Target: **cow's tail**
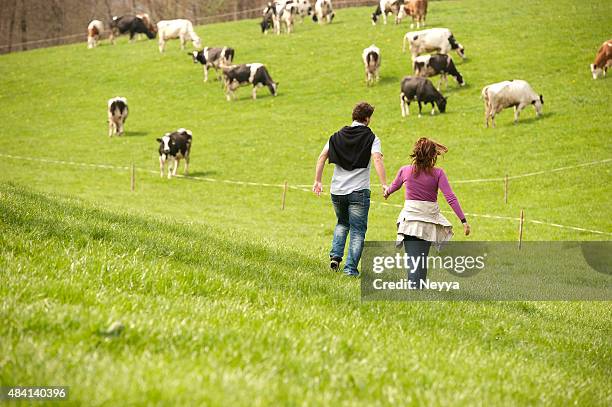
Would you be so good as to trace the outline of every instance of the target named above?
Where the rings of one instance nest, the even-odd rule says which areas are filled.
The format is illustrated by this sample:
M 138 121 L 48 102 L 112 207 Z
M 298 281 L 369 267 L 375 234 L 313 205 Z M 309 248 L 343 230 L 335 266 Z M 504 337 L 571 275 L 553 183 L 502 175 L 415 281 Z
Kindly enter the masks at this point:
M 460 46 L 455 39 L 453 34 L 451 34 L 448 39 L 449 44 L 450 42 L 451 48 L 452 49 L 454 50 L 460 48 Z
M 404 36 L 402 44 L 402 52 L 405 53 L 406 51 L 406 44 L 409 40 L 409 38 L 408 38 L 410 33 L 408 33 Z M 416 40 L 416 37 L 415 38 Z
M 373 52 L 369 52 L 366 57 L 368 68 L 371 71 L 375 70 L 378 60 L 379 57 L 377 53 Z
M 490 102 L 488 92 L 488 87 L 490 86 L 485 86 L 482 90 L 481 94 L 481 98 L 484 102 L 486 106 L 488 106 Z
M 225 52 L 225 60 L 230 64 L 233 62 L 235 51 L 233 48 L 227 48 Z

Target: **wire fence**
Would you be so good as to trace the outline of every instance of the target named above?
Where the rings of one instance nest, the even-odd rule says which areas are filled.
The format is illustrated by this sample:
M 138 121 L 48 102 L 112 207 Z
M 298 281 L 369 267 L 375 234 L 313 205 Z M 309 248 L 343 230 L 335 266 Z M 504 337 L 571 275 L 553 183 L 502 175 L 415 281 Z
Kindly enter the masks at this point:
M 38 157 L 29 157 L 0 153 L 0 157 L 17 160 L 37 162 L 60 165 L 81 167 L 95 169 L 102 169 L 126 172 L 132 172 L 132 190 L 134 190 L 134 178 L 135 171 L 159 176 L 160 171 L 139 168 L 132 166 L 119 166 L 108 164 L 87 163 Z M 267 187 L 284 190 L 283 197 L 283 210 L 285 205 L 285 197 L 287 189 L 305 192 L 311 192 L 310 185 L 303 184 L 275 183 L 269 183 L 206 177 L 177 175 L 177 178 L 238 186 L 253 187 Z M 591 162 L 516 175 L 512 176 L 512 180 L 545 174 L 552 174 L 573 169 L 577 169 L 590 166 L 607 164 L 612 162 L 612 158 Z M 606 236 L 612 236 L 611 232 L 598 230 L 576 226 L 561 224 L 528 218 L 524 222 L 550 227 Z M 476 213 L 465 213 L 466 216 L 471 217 L 518 222 L 522 218 L 500 215 Z M 481 179 L 463 180 L 464 183 L 485 183 L 504 180 L 506 178 L 485 178 Z M 402 205 L 372 200 L 372 203 L 377 203 L 384 206 L 402 208 Z M 453 212 L 443 210 L 444 214 Z
M 0 54 L 32 49 L 69 44 L 86 41 L 87 37 L 86 28 L 82 32 L 56 37 L 9 44 L 4 44 L 0 45 Z M 262 11 L 266 1 L 262 0 L 262 7 L 241 10 L 208 16 L 195 18 L 193 22 L 197 25 L 208 24 L 257 18 L 262 16 Z M 334 9 L 339 9 L 352 7 L 371 6 L 377 3 L 375 0 L 343 0 L 333 2 Z M 105 32 L 105 37 L 109 34 Z

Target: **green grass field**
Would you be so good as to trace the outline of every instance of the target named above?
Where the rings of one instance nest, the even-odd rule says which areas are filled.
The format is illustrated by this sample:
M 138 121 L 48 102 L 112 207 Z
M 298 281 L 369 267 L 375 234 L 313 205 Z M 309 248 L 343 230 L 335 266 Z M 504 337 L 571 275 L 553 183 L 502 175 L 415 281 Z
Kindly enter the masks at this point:
M 236 48 L 236 63 L 263 62 L 280 86 L 276 99 L 263 88 L 254 102 L 247 87 L 238 91 L 239 100 L 227 103 L 219 82 L 202 83 L 202 71 L 173 41 L 160 56 L 155 40 L 102 46 L 88 51 L 84 43 L 0 56 L 0 171 L 5 175 L 0 183 L 0 385 L 70 385 L 70 402 L 60 405 L 315 405 L 612 405 L 612 329 L 610 302 L 360 303 L 359 281 L 331 273 L 326 263 L 335 218 L 327 195 L 319 200 L 305 190 L 312 183 L 315 161 L 328 136 L 350 120 L 351 107 L 362 99 L 377 106 L 371 127 L 381 139 L 390 180 L 405 162 L 415 139 L 427 135 L 447 145 L 450 151 L 438 164 L 445 169 L 473 228 L 472 240 L 516 240 L 520 208 L 526 209 L 526 240 L 609 240 L 612 232 L 610 162 L 511 180 L 508 204 L 503 203 L 503 182 L 463 183 L 459 181 L 544 171 L 612 158 L 609 118 L 611 80 L 592 81 L 588 66 L 601 43 L 608 38 L 612 2 L 472 0 L 431 2 L 427 25 L 450 27 L 469 58 L 457 64 L 468 85 L 462 89 L 449 79 L 447 114 L 401 119 L 398 82 L 410 72 L 409 55 L 401 53 L 401 40 L 409 25 L 370 25 L 371 8 L 338 9 L 333 25 L 320 27 L 307 20 L 290 36 L 261 35 L 256 20 L 196 27 L 205 45 L 228 45 Z M 508 79 L 525 79 L 545 98 L 544 116 L 536 121 L 533 109 L 526 109 L 514 126 L 510 109 L 497 116 L 498 129 L 485 129 L 480 90 L 485 84 Z M 181 126 L 193 130 L 191 178 L 159 178 L 156 138 Z M 403 194 L 395 194 L 387 206 L 374 188 L 367 240 L 394 240 L 394 224 Z M 130 109 L 125 138 L 107 138 L 106 100 L 117 95 L 128 97 Z M 382 51 L 381 82 L 366 88 L 360 51 L 374 42 Z M 226 180 L 293 186 L 281 211 L 281 187 L 234 184 Z M 121 321 L 126 329 L 114 338 L 102 334 L 113 321 Z M 136 165 L 136 192 L 130 192 L 129 164 Z M 110 168 L 54 163 L 40 159 L 115 166 Z M 327 192 L 332 168 L 326 168 L 324 180 Z M 550 224 L 594 230 L 600 234 Z

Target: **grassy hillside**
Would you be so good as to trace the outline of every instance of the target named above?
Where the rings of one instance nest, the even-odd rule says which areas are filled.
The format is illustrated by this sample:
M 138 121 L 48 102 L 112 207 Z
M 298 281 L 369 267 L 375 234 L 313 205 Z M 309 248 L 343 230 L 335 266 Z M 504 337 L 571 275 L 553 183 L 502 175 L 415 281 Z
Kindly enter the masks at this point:
M 370 26 L 371 8 L 339 9 L 333 25 L 320 27 L 306 20 L 292 36 L 261 36 L 255 20 L 196 27 L 206 46 L 227 45 L 236 48 L 236 62 L 263 62 L 280 86 L 276 99 L 263 88 L 257 101 L 250 100 L 250 89 L 240 89 L 236 102 L 226 102 L 219 82 L 202 83 L 202 70 L 173 42 L 161 56 L 154 41 L 106 43 L 90 51 L 84 43 L 0 56 L 0 172 L 0 289 L 2 296 L 0 335 L 0 384 L 69 384 L 74 404 L 357 404 L 608 405 L 612 402 L 609 303 L 359 303 L 359 282 L 331 274 L 325 262 L 335 221 L 328 196 L 318 200 L 300 186 L 289 190 L 285 211 L 280 211 L 281 184 L 311 185 L 315 161 L 328 136 L 350 120 L 351 106 L 363 99 L 377 106 L 371 128 L 381 137 L 390 180 L 406 159 L 413 141 L 428 135 L 450 147 L 441 162 L 473 226 L 473 240 L 515 240 L 520 208 L 532 220 L 602 231 L 605 235 L 527 222 L 524 236 L 530 240 L 576 240 L 609 239 L 612 232 L 610 162 L 512 180 L 508 205 L 503 202 L 503 182 L 462 183 L 458 181 L 543 171 L 612 158 L 609 123 L 611 80 L 592 81 L 588 68 L 599 45 L 609 37 L 610 2 L 472 0 L 431 2 L 428 25 L 450 27 L 469 57 L 456 65 L 469 85 L 461 89 L 450 79 L 446 115 L 400 118 L 399 82 L 409 71 L 409 57 L 401 52 L 401 40 L 409 25 Z M 498 129 L 485 129 L 480 89 L 486 84 L 512 78 L 528 80 L 545 97 L 544 116 L 535 121 L 533 110 L 526 109 L 518 126 L 512 124 L 511 110 L 497 116 Z M 161 179 L 157 173 L 157 137 L 180 126 L 193 130 L 192 178 Z M 375 189 L 367 239 L 392 240 L 398 208 L 384 204 Z M 125 138 L 107 138 L 106 99 L 119 95 L 127 97 L 130 105 Z M 366 88 L 360 51 L 374 42 L 382 51 L 382 79 L 375 87 Z M 114 321 L 122 321 L 126 330 L 116 338 L 101 334 Z M 136 192 L 131 192 L 128 165 L 137 167 Z M 272 184 L 261 186 L 231 183 L 227 180 Z M 390 205 L 402 204 L 401 194 L 395 194 Z M 331 169 L 326 169 L 325 186 L 328 191 Z M 70 165 L 58 160 L 103 166 Z
M 0 381 L 4 384 L 70 384 L 74 404 L 215 404 L 219 405 L 338 404 L 487 404 L 609 405 L 610 349 L 609 307 L 602 303 L 360 303 L 357 283 L 326 272 L 315 260 L 295 251 L 243 240 L 241 234 L 181 221 L 157 220 L 110 212 L 101 205 L 85 205 L 83 201 L 38 193 L 4 183 L 1 198 L 0 267 L 3 271 L 2 306 Z M 126 328 L 118 338 L 102 334 L 112 321 L 121 321 Z

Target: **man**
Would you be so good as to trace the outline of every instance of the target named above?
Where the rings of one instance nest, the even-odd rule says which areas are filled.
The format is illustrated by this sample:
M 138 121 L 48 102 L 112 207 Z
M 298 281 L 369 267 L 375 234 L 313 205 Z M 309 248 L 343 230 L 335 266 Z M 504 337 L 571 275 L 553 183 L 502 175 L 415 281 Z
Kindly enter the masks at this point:
M 330 254 L 330 266 L 334 271 L 338 271 L 343 257 L 347 236 L 350 232 L 350 243 L 344 270 L 345 275 L 356 277 L 360 274 L 357 268 L 362 252 L 365 239 L 370 201 L 370 168 L 372 160 L 384 191 L 387 186 L 380 139 L 374 134 L 368 126 L 375 108 L 366 102 L 361 102 L 354 107 L 352 114 L 353 124 L 344 127 L 332 135 L 321 152 L 316 165 L 315 181 L 313 187 L 313 192 L 319 197 L 323 189 L 321 180 L 325 162 L 329 157 L 329 163 L 335 166 L 330 188 L 331 198 L 337 219 Z

